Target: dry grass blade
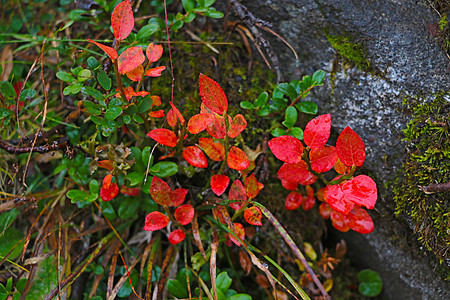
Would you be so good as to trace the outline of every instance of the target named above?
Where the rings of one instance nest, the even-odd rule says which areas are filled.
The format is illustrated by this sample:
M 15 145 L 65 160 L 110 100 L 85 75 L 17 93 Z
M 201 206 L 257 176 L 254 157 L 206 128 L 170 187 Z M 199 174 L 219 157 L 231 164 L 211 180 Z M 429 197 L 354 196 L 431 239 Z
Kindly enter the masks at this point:
M 162 294 L 166 285 L 169 276 L 168 276 L 171 269 L 170 266 L 172 263 L 176 253 L 175 248 L 172 244 L 167 251 L 166 256 L 161 267 L 161 274 L 158 283 L 156 299 L 162 299 Z
M 205 260 L 206 262 L 207 260 L 207 259 L 205 251 L 203 247 L 199 231 L 198 227 L 197 216 L 198 218 L 197 212 L 195 212 L 194 217 L 191 222 L 192 232 L 194 239 L 194 240 L 202 255 Z
M 107 291 L 106 298 L 109 299 L 112 293 L 113 289 L 114 280 L 115 270 L 117 263 L 118 256 L 119 252 L 119 246 L 121 245 L 119 245 L 115 247 L 113 256 L 112 257 L 111 261 L 110 270 L 108 278 L 107 287 Z
M 120 255 L 123 261 L 126 268 L 127 272 L 122 275 L 122 276 L 116 284 L 113 289 L 109 297 L 107 297 L 107 300 L 111 300 L 115 299 L 121 288 L 128 278 L 130 280 L 130 284 L 133 291 L 138 298 L 143 300 L 144 299 L 137 295 L 131 282 L 130 274 L 129 272 L 133 271 L 138 262 L 140 262 L 141 259 L 143 254 L 140 255 L 134 262 L 130 267 L 127 267 L 123 258 L 119 250 L 119 255 Z
M 217 231 L 214 228 L 212 235 L 211 251 L 210 262 L 210 273 L 212 289 L 213 289 L 214 299 L 218 299 L 216 281 L 216 277 L 217 257 L 217 253 L 219 242 Z
M 151 299 L 151 295 L 152 277 L 152 273 L 154 262 L 154 260 L 158 250 L 160 250 L 160 237 L 159 235 L 152 241 L 151 246 L 152 244 L 151 249 L 148 260 L 147 271 L 147 279 L 146 288 L 145 299 Z

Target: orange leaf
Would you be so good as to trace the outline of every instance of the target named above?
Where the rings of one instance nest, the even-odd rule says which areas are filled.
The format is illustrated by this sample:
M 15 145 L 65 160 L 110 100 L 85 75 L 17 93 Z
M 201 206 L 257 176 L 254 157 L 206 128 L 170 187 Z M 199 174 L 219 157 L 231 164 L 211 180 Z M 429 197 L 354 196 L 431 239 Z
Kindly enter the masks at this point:
M 242 183 L 239 179 L 236 179 L 232 184 L 229 191 L 229 195 L 228 196 L 229 200 L 237 200 L 240 202 L 236 202 L 230 203 L 230 207 L 234 209 L 234 210 L 238 210 L 242 208 L 247 200 L 247 197 L 246 192 Z
M 156 211 L 150 213 L 146 216 L 144 230 L 149 231 L 154 231 L 159 230 L 167 226 L 169 222 L 169 220 L 167 216 L 160 212 Z
M 228 131 L 228 135 L 230 138 L 234 138 L 238 136 L 247 126 L 247 123 L 243 115 L 239 114 L 237 114 L 233 119 L 230 125 L 230 127 Z
M 244 217 L 247 222 L 252 225 L 255 225 L 262 226 L 261 220 L 262 216 L 262 214 L 259 208 L 255 206 L 254 206 L 247 208 L 244 212 Z
M 156 95 L 152 95 L 151 97 L 152 101 L 152 105 L 151 108 L 153 108 L 155 106 L 160 106 L 162 104 L 161 99 L 160 97 Z
M 125 0 L 117 5 L 114 9 L 111 18 L 111 23 L 114 35 L 117 40 L 120 41 L 128 37 L 132 30 L 134 26 L 134 18 L 131 5 L 129 0 Z
M 181 124 L 182 125 L 186 124 L 185 123 L 185 120 L 181 113 L 180 112 L 172 102 L 169 102 L 170 106 L 171 104 L 172 109 L 177 117 Z
M 177 118 L 173 110 L 174 109 L 170 109 L 168 113 L 167 114 L 167 121 L 170 127 L 171 126 L 173 129 L 176 126 L 177 122 Z
M 157 111 L 153 111 L 149 112 L 149 116 L 152 117 L 156 118 L 160 118 L 164 117 L 164 110 L 159 110 Z
M 191 165 L 195 167 L 202 168 L 207 168 L 208 165 L 207 160 L 202 150 L 195 146 L 187 146 L 183 151 L 183 156 L 186 161 Z
M 171 147 L 175 147 L 177 144 L 177 137 L 174 132 L 171 131 L 167 129 L 155 129 L 146 134 L 157 142 L 163 145 L 165 145 Z
M 132 70 L 126 73 L 126 75 L 130 80 L 135 81 L 140 81 L 144 72 L 144 69 L 142 65 L 139 65 L 139 66 Z
M 190 204 L 186 204 L 179 206 L 175 211 L 174 216 L 176 220 L 180 222 L 181 225 L 186 225 L 190 223 L 194 217 L 195 211 L 194 207 Z
M 131 196 L 138 196 L 140 191 L 140 188 L 133 188 L 127 187 L 123 185 L 122 185 L 121 189 L 121 193 Z
M 160 59 L 163 53 L 163 49 L 161 45 L 156 45 L 152 43 L 150 43 L 147 48 L 146 53 L 147 58 L 149 61 L 150 62 L 155 62 Z
M 198 114 L 191 117 L 191 118 L 188 122 L 188 131 L 192 134 L 196 134 L 206 129 L 207 127 L 212 121 L 214 117 L 212 114 Z
M 249 167 L 250 163 L 245 153 L 240 149 L 234 146 L 232 146 L 228 155 L 227 160 L 227 165 L 232 169 L 239 171 L 243 170 Z
M 285 135 L 286 136 L 282 136 L 275 138 L 271 139 L 268 143 L 268 145 L 272 152 L 276 157 L 284 162 L 289 163 L 298 163 L 301 161 L 303 150 L 303 145 L 300 140 L 299 140 L 294 137 Z
M 258 195 L 259 191 L 265 186 L 263 184 L 258 182 L 254 174 L 252 174 L 246 178 L 244 184 L 247 195 L 250 199 L 254 198 Z
M 114 170 L 113 162 L 114 163 L 112 160 L 101 160 L 103 161 L 98 161 L 98 164 L 97 162 L 98 167 L 104 168 L 111 172 Z
M 227 132 L 226 131 L 225 117 L 215 114 L 213 114 L 213 119 L 206 129 L 209 134 L 213 137 L 218 139 L 222 139 L 225 138 Z M 231 117 L 229 117 L 229 121 L 231 121 Z
M 312 149 L 320 148 L 324 146 L 328 140 L 330 135 L 331 125 L 331 114 L 324 114 L 326 115 L 321 115 L 309 121 L 304 130 L 303 139 L 306 145 L 308 145 Z
M 124 74 L 131 71 L 135 69 L 145 61 L 145 57 L 143 53 L 142 48 L 140 47 L 134 46 L 136 47 L 131 47 L 126 49 L 126 50 L 121 53 L 118 59 L 118 71 L 122 74 Z
M 343 163 L 342 163 L 340 159 L 338 158 L 334 166 L 335 171 L 339 174 L 344 175 L 342 174 L 346 174 L 350 172 L 351 167 L 347 166 Z
M 308 170 L 306 162 L 300 160 L 300 163 L 292 164 L 288 163 L 284 163 L 280 168 L 277 173 L 278 177 L 281 179 L 286 180 L 290 182 L 295 182 L 299 183 L 303 185 L 310 185 L 316 181 L 317 177 Z
M 229 177 L 225 175 L 215 175 L 211 177 L 211 188 L 214 193 L 218 196 L 222 195 L 224 193 L 228 186 L 230 181 Z
M 231 228 L 236 235 L 242 240 L 246 239 L 245 238 L 245 231 L 243 225 L 239 223 L 233 223 L 234 227 L 234 231 L 233 228 Z M 237 238 L 236 238 L 231 234 L 229 234 L 229 236 L 232 242 L 238 246 L 241 246 L 241 244 Z
M 346 127 L 340 134 L 337 139 L 336 146 L 336 151 L 339 158 L 345 165 L 350 166 L 362 166 L 366 156 L 365 148 L 364 144 L 362 140 L 350 127 Z
M 94 41 L 90 39 L 87 40 L 92 43 L 93 43 L 103 50 L 112 60 L 114 60 L 118 58 L 118 54 L 116 50 L 111 47 L 104 45 L 100 43 Z
M 181 242 L 185 239 L 185 233 L 180 229 L 176 229 L 169 234 L 168 239 L 171 244 L 175 245 Z
M 205 152 L 209 157 L 211 159 L 215 161 L 223 161 L 225 157 L 225 149 L 223 145 L 219 142 L 214 142 L 213 138 L 199 138 L 199 145 Z
M 147 76 L 153 77 L 157 77 L 161 76 L 162 71 L 163 71 L 167 68 L 164 66 L 159 66 L 161 67 L 152 68 L 148 70 L 147 71 L 145 74 Z
M 201 74 L 199 78 L 199 82 L 200 92 L 201 98 L 206 107 L 210 109 L 211 111 L 220 115 L 227 111 L 228 105 L 227 97 L 222 89 L 218 83 L 205 75 Z

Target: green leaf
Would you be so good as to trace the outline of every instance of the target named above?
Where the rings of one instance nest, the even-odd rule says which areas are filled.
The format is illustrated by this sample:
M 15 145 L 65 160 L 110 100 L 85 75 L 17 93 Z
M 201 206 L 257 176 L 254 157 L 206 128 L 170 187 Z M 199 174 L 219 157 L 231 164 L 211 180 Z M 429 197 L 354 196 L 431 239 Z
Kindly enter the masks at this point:
M 225 292 L 228 290 L 232 283 L 232 279 L 228 276 L 227 272 L 222 272 L 217 276 L 216 281 L 217 288 L 218 288 Z
M 9 211 L 1 213 L 0 216 L 0 238 L 2 237 L 3 233 L 9 226 L 17 217 L 20 213 L 19 212 L 16 208 L 14 208 Z
M 244 101 L 240 102 L 240 104 L 241 108 L 246 109 L 254 109 L 255 107 L 251 102 L 247 101 Z
M 187 281 L 186 270 L 187 269 L 183 268 L 179 270 L 176 276 L 176 279 L 186 287 L 187 290 Z M 189 282 L 192 284 L 194 280 L 194 274 L 189 270 L 188 269 Z
M 129 105 L 125 111 L 125 114 L 130 115 L 132 115 L 138 112 L 138 107 L 133 103 Z
M 278 85 L 277 88 L 276 86 L 273 92 L 272 98 L 275 99 L 279 99 L 283 98 L 284 94 L 283 93 L 280 89 Z
M 217 18 L 215 19 L 222 18 L 224 17 L 224 14 L 222 12 L 218 11 L 211 7 L 203 14 L 206 16 L 212 18 Z
M 111 88 L 111 80 L 106 73 L 102 70 L 100 70 L 97 76 L 98 81 L 104 90 L 109 91 Z
M 313 102 L 307 101 L 300 101 L 296 106 L 299 111 L 303 113 L 310 114 L 317 114 L 318 110 L 318 109 L 317 105 Z
M 23 249 L 24 241 L 18 242 L 25 236 L 22 232 L 13 227 L 8 227 L 10 228 L 6 229 L 1 237 L 0 250 L 0 256 L 4 257 L 12 250 L 7 259 L 14 260 L 19 256 Z
M 90 181 L 89 185 L 89 189 L 90 193 L 98 194 L 100 189 L 99 188 L 99 184 L 97 180 L 94 179 Z
M 102 129 L 102 135 L 106 137 L 110 136 L 111 134 L 117 130 L 117 125 L 114 121 L 105 119 L 106 120 L 102 120 L 102 125 L 101 123 Z
M 127 115 L 124 115 L 123 118 L 123 122 L 126 124 L 130 124 L 131 122 L 131 116 Z
M 167 161 L 161 161 L 163 162 L 159 162 L 151 167 L 150 169 L 150 173 L 155 176 L 160 177 L 169 177 L 175 175 L 178 171 L 178 165 L 175 163 Z
M 369 269 L 366 269 L 359 272 L 357 277 L 359 281 L 361 281 L 360 285 L 359 286 L 359 290 L 361 294 L 367 297 L 374 297 L 380 294 L 382 289 L 382 281 L 378 273 Z
M 122 109 L 120 106 L 113 106 L 115 107 L 110 107 L 106 110 L 105 115 L 105 119 L 113 121 L 114 120 L 120 115 L 121 115 L 123 110 Z
M 151 107 L 153 103 L 152 98 L 150 97 L 145 97 L 140 100 L 138 106 L 138 113 L 144 113 L 148 111 Z
M 94 274 L 99 275 L 103 274 L 104 270 L 104 268 L 100 265 L 96 265 L 93 270 Z
M 300 140 L 303 140 L 303 130 L 301 128 L 297 127 L 292 127 L 290 131 L 290 135 Z
M 257 111 L 257 114 L 260 116 L 267 116 L 269 115 L 271 111 L 269 105 L 268 107 L 267 105 L 263 107 Z
M 130 185 L 133 186 L 135 186 L 139 184 L 143 181 L 145 176 L 143 173 L 139 172 L 130 172 L 132 173 L 128 173 L 125 178 L 130 181 Z
M 5 118 L 10 117 L 14 115 L 14 112 L 12 110 L 3 108 L 0 108 L 0 120 Z
M 282 111 L 286 110 L 287 106 L 287 100 L 283 98 L 274 98 L 273 97 L 272 102 L 270 106 L 270 109 L 274 111 Z
M 93 70 L 97 70 L 96 69 L 101 66 L 100 65 L 95 57 L 91 56 L 87 59 L 88 66 Z
M 60 265 L 55 265 L 55 261 L 57 261 L 55 255 L 51 255 L 51 256 L 41 261 L 37 267 L 36 278 L 39 278 L 39 280 L 34 280 L 31 288 L 27 295 L 26 299 L 44 299 L 50 292 L 54 288 L 56 288 L 57 278 L 57 271 Z
M 298 97 L 298 95 L 294 87 L 292 86 L 288 83 L 282 83 L 278 85 L 279 90 L 284 94 L 291 98 L 292 99 L 294 99 Z
M 16 98 L 16 93 L 12 84 L 7 81 L 1 81 L 0 84 L 0 91 L 3 96 L 4 97 L 13 99 Z
M 142 163 L 143 163 L 146 168 L 147 166 L 149 161 L 151 149 L 148 145 L 147 148 L 146 146 L 142 151 Z M 154 158 L 154 156 L 152 156 L 152 159 L 150 163 L 150 167 L 152 166 Z
M 20 101 L 27 101 L 34 99 L 36 97 L 37 93 L 34 89 L 24 89 L 20 94 L 20 98 L 19 96 Z
M 61 80 L 68 83 L 75 83 L 77 81 L 75 77 L 71 74 L 66 72 L 60 71 L 56 73 L 56 77 Z
M 102 93 L 96 89 L 92 87 L 86 86 L 85 86 L 81 88 L 81 92 L 86 95 L 94 97 L 94 99 L 99 101 L 100 100 L 104 99 L 104 97 Z
M 226 299 L 228 300 L 252 300 L 252 297 L 250 295 L 241 293 L 240 294 L 236 294 L 231 296 Z
M 77 82 L 77 83 L 67 86 L 63 91 L 63 93 L 64 95 L 77 94 L 80 92 L 83 85 L 82 84 Z
M 139 115 L 135 114 L 134 116 L 133 114 L 133 119 L 136 123 L 141 124 L 145 123 L 144 122 L 144 120 Z
M 76 76 L 78 76 L 79 72 L 80 72 L 84 69 L 80 66 L 79 66 L 75 68 L 71 68 L 72 75 L 73 74 Z
M 274 128 L 276 129 L 272 130 L 271 134 L 275 137 L 280 137 L 278 136 L 286 135 L 286 131 L 284 129 L 278 128 Z
M 175 31 L 179 29 L 183 26 L 184 22 L 181 20 L 176 20 L 178 21 L 174 22 L 171 28 L 171 29 L 175 30 Z
M 184 9 L 185 9 L 186 12 L 190 12 L 191 10 L 195 8 L 195 4 L 196 4 L 195 0 L 182 0 L 182 4 Z
M 128 103 L 123 103 L 122 99 L 120 97 L 118 98 L 114 98 L 109 102 L 108 107 L 119 106 L 123 105 L 121 104 L 126 104 Z
M 325 79 L 325 75 L 326 75 L 324 71 L 320 70 L 319 70 L 315 72 L 312 77 L 312 81 L 316 83 L 318 85 L 322 84 L 324 77 Z
M 150 23 L 150 24 L 143 26 L 138 32 L 136 37 L 138 41 L 146 40 L 154 34 L 160 29 L 160 27 L 158 23 Z
M 167 286 L 168 290 L 173 296 L 177 298 L 182 299 L 188 298 L 189 295 L 188 294 L 187 288 L 182 283 L 177 280 L 169 279 L 167 282 Z
M 133 292 L 130 282 L 130 280 L 126 280 L 126 281 L 122 286 L 117 295 L 120 298 L 126 298 L 131 295 L 132 291 Z M 131 281 L 134 287 L 135 286 L 137 285 L 138 278 L 137 273 L 134 269 L 132 273 L 131 271 Z
M 87 80 L 91 77 L 91 71 L 87 69 L 85 69 L 81 70 L 78 74 L 77 79 L 78 82 L 83 82 Z
M 22 293 L 25 287 L 27 280 L 27 278 L 20 278 L 16 285 L 16 289 L 21 293 Z
M 101 201 L 100 204 L 100 206 L 102 210 L 105 217 L 107 217 L 108 220 L 112 221 L 116 219 L 116 214 L 113 207 L 111 203 L 107 201 Z
M 122 200 L 120 205 L 118 209 L 118 214 L 121 219 L 126 219 L 130 218 L 134 216 L 137 217 L 137 212 L 140 202 L 137 197 L 127 197 L 123 200 Z
M 295 107 L 291 106 L 287 108 L 285 112 L 285 118 L 284 122 L 281 123 L 288 128 L 292 128 L 295 124 L 297 120 L 298 114 L 297 110 Z
M 85 201 L 89 195 L 87 192 L 80 190 L 71 190 L 67 192 L 67 197 L 69 197 L 70 198 L 72 203 L 76 203 L 78 201 Z
M 301 82 L 300 85 L 301 89 L 304 91 L 306 90 L 313 85 L 313 82 L 310 76 L 307 75 L 303 77 Z
M 86 109 L 87 112 L 92 115 L 99 115 L 101 114 L 101 110 L 98 104 L 96 104 L 90 101 L 83 101 L 83 105 Z
M 254 102 L 254 105 L 258 107 L 260 107 L 267 103 L 268 98 L 268 94 L 267 92 L 263 92 L 263 94 L 262 92 Z

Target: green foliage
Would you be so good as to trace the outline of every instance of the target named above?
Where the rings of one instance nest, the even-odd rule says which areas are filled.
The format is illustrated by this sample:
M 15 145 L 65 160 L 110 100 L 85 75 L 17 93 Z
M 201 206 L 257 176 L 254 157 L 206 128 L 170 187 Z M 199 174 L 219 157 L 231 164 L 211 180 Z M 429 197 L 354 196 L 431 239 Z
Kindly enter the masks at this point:
M 333 35 L 327 32 L 326 31 L 326 36 L 332 47 L 343 57 L 349 62 L 354 65 L 361 70 L 368 72 L 372 71 L 370 63 L 364 54 L 364 50 L 362 46 L 359 42 L 355 42 L 350 36 L 346 35 Z
M 369 297 L 375 297 L 381 293 L 382 289 L 382 282 L 380 277 L 378 273 L 369 269 L 365 269 L 365 270 L 360 271 L 357 276 L 360 283 L 358 288 L 360 293 L 364 296 Z

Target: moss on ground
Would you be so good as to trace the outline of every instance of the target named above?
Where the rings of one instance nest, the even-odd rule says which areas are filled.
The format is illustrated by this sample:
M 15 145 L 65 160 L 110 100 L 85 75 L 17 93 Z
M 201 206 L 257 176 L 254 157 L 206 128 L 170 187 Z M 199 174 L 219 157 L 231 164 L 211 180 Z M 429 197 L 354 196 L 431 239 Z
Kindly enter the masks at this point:
M 431 184 L 446 183 L 450 181 L 450 138 L 449 134 L 450 106 L 449 98 L 450 92 L 444 92 L 435 96 L 434 100 L 428 103 L 422 103 L 423 99 L 419 98 L 405 98 L 404 103 L 406 111 L 412 114 L 412 118 L 407 127 L 403 130 L 407 143 L 407 155 L 402 176 L 398 178 L 394 190 L 394 198 L 397 204 L 396 215 L 403 215 L 413 222 L 421 243 L 438 257 L 441 262 L 450 263 L 450 202 L 450 191 L 429 194 L 425 193 L 422 188 Z

